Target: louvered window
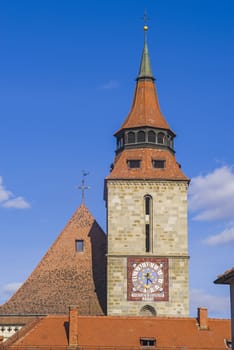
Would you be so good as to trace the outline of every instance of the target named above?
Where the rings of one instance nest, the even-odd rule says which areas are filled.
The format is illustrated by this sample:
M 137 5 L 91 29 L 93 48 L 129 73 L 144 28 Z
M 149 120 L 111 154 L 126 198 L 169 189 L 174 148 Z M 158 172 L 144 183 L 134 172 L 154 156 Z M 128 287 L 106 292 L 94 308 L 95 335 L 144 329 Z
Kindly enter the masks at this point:
M 130 169 L 135 168 L 140 168 L 141 164 L 141 160 L 128 160 L 127 162 L 128 166 Z

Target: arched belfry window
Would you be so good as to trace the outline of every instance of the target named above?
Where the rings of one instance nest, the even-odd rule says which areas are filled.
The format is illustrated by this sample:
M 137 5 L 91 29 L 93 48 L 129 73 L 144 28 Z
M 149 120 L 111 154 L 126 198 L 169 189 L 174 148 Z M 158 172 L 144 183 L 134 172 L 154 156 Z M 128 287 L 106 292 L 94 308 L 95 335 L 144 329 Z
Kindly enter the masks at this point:
M 145 142 L 145 132 L 143 131 L 139 131 L 137 134 L 137 142 Z
M 135 133 L 133 132 L 129 132 L 127 135 L 127 143 L 135 143 Z
M 164 144 L 164 140 L 165 136 L 164 133 L 160 132 L 158 135 L 158 143 L 160 144 Z
M 148 133 L 148 142 L 155 143 L 156 141 L 156 135 L 154 131 L 150 130 Z
M 152 230 L 152 198 L 150 195 L 146 195 L 144 198 L 145 214 L 145 252 L 152 252 L 153 243 Z

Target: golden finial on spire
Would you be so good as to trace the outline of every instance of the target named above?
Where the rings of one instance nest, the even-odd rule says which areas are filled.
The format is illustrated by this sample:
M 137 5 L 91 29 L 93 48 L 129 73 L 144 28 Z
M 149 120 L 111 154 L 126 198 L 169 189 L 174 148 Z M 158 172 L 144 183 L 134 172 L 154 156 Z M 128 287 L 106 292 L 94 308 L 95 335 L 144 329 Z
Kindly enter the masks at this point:
M 147 39 L 147 35 L 148 27 L 147 22 L 149 19 L 146 9 L 145 9 L 143 18 L 144 24 L 144 28 L 143 26 L 144 30 L 144 40 L 146 44 Z
M 144 24 L 144 28 L 143 26 L 144 30 L 145 41 L 146 43 L 146 34 L 148 30 L 148 27 L 147 22 L 149 19 L 146 9 L 145 9 L 143 18 Z

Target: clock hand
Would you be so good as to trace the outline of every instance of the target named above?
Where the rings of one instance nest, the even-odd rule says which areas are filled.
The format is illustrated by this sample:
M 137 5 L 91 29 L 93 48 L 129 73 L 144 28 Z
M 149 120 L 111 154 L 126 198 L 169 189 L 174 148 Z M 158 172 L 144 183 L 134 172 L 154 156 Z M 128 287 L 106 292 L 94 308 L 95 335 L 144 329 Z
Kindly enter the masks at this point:
M 150 280 L 150 275 L 148 272 L 145 274 L 146 280 L 146 284 L 148 287 L 149 282 L 152 283 L 153 283 L 151 279 Z
M 146 279 L 146 283 L 148 286 L 149 278 L 149 273 L 147 272 L 144 276 Z

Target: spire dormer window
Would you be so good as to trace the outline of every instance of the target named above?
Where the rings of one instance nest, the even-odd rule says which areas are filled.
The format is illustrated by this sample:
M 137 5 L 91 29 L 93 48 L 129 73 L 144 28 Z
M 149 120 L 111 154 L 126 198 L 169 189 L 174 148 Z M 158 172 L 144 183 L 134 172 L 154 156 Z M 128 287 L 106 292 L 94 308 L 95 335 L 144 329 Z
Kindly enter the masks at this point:
M 164 169 L 165 167 L 165 162 L 167 161 L 160 159 L 153 159 L 152 162 L 153 168 L 160 169 Z
M 131 169 L 136 168 L 140 168 L 141 164 L 141 160 L 137 159 L 133 159 L 131 160 L 127 160 L 128 168 Z

